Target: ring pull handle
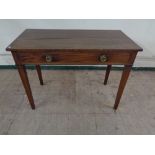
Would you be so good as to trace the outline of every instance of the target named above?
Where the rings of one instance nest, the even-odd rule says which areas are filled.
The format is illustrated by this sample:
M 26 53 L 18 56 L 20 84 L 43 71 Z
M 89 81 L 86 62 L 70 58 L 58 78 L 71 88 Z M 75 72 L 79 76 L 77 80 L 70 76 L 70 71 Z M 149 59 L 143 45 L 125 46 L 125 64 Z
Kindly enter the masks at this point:
M 107 56 L 105 55 L 101 55 L 100 58 L 99 58 L 102 63 L 109 61 L 108 60 Z
M 51 55 L 46 55 L 45 57 L 47 63 L 48 61 L 48 63 L 53 61 L 53 57 Z

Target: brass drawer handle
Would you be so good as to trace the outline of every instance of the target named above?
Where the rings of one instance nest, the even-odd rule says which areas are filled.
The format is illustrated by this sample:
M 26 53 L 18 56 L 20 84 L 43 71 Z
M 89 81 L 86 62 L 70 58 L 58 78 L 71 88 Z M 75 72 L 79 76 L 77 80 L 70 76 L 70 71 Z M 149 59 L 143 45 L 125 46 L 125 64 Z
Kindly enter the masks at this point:
M 101 55 L 100 57 L 100 61 L 103 63 L 108 61 L 108 59 L 106 55 Z
M 51 55 L 46 55 L 45 57 L 47 63 L 48 61 L 48 63 L 53 61 L 53 57 Z

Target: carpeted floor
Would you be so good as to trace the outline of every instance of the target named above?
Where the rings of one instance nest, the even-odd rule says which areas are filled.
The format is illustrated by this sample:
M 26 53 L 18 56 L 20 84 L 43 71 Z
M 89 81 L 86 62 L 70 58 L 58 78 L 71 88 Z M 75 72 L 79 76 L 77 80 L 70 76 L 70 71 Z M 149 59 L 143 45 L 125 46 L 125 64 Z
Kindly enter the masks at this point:
M 77 135 L 101 134 L 155 134 L 155 72 L 147 71 L 132 71 L 118 109 L 116 113 L 112 110 L 117 90 L 121 75 L 121 71 L 111 71 L 108 83 L 105 87 L 103 84 L 105 71 L 101 71 L 75 70 L 77 71 L 69 70 L 42 70 L 45 85 L 41 87 L 35 70 L 28 70 L 29 78 L 36 106 L 36 110 L 31 110 L 17 71 L 18 70 L 0 70 L 0 134 L 6 135 L 7 134 L 23 134 L 21 135 L 30 134 L 73 134 Z

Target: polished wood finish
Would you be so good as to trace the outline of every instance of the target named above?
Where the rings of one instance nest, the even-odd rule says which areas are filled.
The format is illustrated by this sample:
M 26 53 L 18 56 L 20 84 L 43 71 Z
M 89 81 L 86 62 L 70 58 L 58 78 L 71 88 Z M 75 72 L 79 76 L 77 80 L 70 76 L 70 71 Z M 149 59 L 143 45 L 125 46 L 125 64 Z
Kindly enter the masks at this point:
M 41 69 L 40 65 L 36 65 L 36 68 L 39 79 L 40 83 L 40 85 L 43 85 L 43 80 L 42 76 Z
M 36 52 L 43 51 L 54 50 L 58 49 L 63 51 L 66 49 L 78 49 L 76 50 L 82 49 L 87 50 L 85 49 L 93 50 L 91 49 L 100 50 L 113 50 L 117 52 L 118 51 L 122 50 L 133 51 L 131 50 L 137 51 L 141 51 L 142 49 L 120 30 L 61 30 L 37 29 L 27 29 L 14 41 L 7 48 L 8 51 L 16 51 L 20 52 L 24 50 L 34 51 Z
M 132 66 L 133 65 L 125 65 L 122 75 L 118 90 L 117 95 L 115 100 L 114 109 L 116 110 L 117 109 L 120 102 L 121 97 L 123 93 L 123 91 L 126 85 L 126 83 L 128 79 Z
M 29 82 L 26 70 L 24 65 L 17 65 L 17 68 L 22 82 L 25 89 L 25 91 L 28 97 L 28 99 L 32 109 L 35 109 L 35 106 L 32 94 Z
M 108 84 L 107 83 L 110 72 L 112 65 L 108 65 L 107 67 L 105 76 L 104 85 Z
M 35 51 L 27 52 L 17 52 L 16 54 L 21 65 L 22 64 L 44 64 L 63 65 L 93 65 L 112 64 L 129 64 L 131 63 L 130 58 L 134 52 L 133 53 L 131 52 L 122 51 L 115 53 L 117 52 L 109 51 L 102 51 L 94 50 L 90 52 L 89 50 L 82 51 L 80 50 L 71 50 L 65 51 L 65 49 L 63 53 L 63 51 L 56 50 L 58 51 L 52 51 L 46 52 L 48 51 L 42 52 L 37 52 L 37 55 Z M 104 55 L 107 57 L 107 61 L 103 63 L 103 62 L 100 61 L 100 56 L 101 56 Z M 51 56 L 53 60 L 51 61 L 53 62 L 47 62 L 46 60 L 46 56 Z
M 13 56 L 26 92 L 32 109 L 35 108 L 33 99 L 28 79 L 25 68 L 24 64 L 31 64 L 36 65 L 38 75 L 41 86 L 43 83 L 40 65 L 42 64 L 55 65 L 108 65 L 105 77 L 104 84 L 107 84 L 108 79 L 112 64 L 113 65 L 125 65 L 125 66 L 120 83 L 114 107 L 115 111 L 118 106 L 130 72 L 132 66 L 136 57 L 138 51 L 142 51 L 142 48 L 135 43 L 120 30 L 51 30 L 27 29 L 14 41 L 6 48 L 7 51 L 11 51 Z

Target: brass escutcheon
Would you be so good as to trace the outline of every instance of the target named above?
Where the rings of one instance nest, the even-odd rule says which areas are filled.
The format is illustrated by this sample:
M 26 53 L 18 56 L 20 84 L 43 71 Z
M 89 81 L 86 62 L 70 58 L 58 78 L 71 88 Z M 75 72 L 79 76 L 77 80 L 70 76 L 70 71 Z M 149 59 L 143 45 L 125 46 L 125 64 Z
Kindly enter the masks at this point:
M 108 59 L 106 55 L 101 55 L 100 57 L 100 61 L 103 63 L 107 61 Z
M 45 58 L 46 58 L 46 62 L 48 62 L 48 63 L 53 61 L 53 59 L 51 55 L 46 55 Z

